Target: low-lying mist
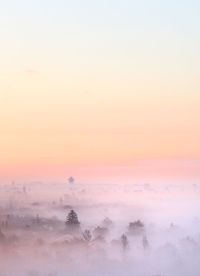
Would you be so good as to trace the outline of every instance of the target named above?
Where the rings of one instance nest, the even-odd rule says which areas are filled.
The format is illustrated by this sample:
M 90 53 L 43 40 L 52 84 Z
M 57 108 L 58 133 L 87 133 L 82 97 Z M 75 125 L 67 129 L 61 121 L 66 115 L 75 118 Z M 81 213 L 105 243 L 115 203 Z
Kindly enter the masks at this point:
M 148 276 L 200 276 L 200 185 L 190 184 L 179 185 L 175 184 L 120 184 L 96 185 L 69 183 L 14 183 L 10 185 L 0 185 L 0 276 L 77 276 L 81 275 L 90 276 L 98 275 L 103 276 L 121 275 Z

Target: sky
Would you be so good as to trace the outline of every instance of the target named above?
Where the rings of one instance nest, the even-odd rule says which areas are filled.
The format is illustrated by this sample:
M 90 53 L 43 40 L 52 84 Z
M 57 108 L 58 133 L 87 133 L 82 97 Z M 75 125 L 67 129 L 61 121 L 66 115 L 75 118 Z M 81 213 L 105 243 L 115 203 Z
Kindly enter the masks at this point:
M 153 164 L 164 163 L 169 170 L 168 174 L 174 174 L 174 166 L 180 170 L 199 177 L 200 142 L 200 84 L 199 80 L 200 70 L 200 15 L 200 2 L 196 0 L 159 1 L 153 0 L 100 0 L 71 1 L 65 0 L 0 0 L 0 137 L 0 178 L 61 178 L 71 172 L 75 173 L 86 167 L 85 174 L 91 174 L 90 168 L 131 168 L 144 161 Z

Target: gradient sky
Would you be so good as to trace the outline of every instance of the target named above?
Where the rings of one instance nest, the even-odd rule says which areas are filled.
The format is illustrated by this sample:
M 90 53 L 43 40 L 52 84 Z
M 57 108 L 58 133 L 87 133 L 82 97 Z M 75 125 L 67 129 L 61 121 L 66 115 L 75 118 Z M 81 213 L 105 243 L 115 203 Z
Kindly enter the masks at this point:
M 159 1 L 153 0 L 100 0 L 72 0 L 0 0 L 0 150 L 0 159 L 1 175 L 11 177 L 61 175 L 70 167 L 95 166 L 132 166 L 139 160 L 178 160 L 197 162 L 200 158 L 200 2 L 196 0 Z

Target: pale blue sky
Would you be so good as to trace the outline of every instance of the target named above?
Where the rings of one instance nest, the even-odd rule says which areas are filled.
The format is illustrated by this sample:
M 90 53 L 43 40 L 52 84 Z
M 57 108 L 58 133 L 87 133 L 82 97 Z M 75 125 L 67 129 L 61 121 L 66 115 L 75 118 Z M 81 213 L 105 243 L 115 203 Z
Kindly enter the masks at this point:
M 42 65 L 41 54 L 43 54 L 44 62 L 51 57 L 54 60 L 73 56 L 78 58 L 77 64 L 82 61 L 85 65 L 85 58 L 90 64 L 101 62 L 104 57 L 106 61 L 119 62 L 124 66 L 129 67 L 131 62 L 137 66 L 151 66 L 153 61 L 156 67 L 162 66 L 163 71 L 170 65 L 173 74 L 173 70 L 193 71 L 199 70 L 199 59 L 198 50 L 200 46 L 199 34 L 200 26 L 200 2 L 195 0 L 189 1 L 147 1 L 142 0 L 138 1 L 128 0 L 120 1 L 108 0 L 96 1 L 88 0 L 84 1 L 48 0 L 36 0 L 32 1 L 22 0 L 9 0 L 0 2 L 1 49 L 7 52 L 1 51 L 1 58 L 20 58 L 21 62 L 29 63 L 30 59 L 30 67 L 34 66 L 31 62 L 39 62 L 38 66 Z M 32 52 L 38 51 L 40 63 Z

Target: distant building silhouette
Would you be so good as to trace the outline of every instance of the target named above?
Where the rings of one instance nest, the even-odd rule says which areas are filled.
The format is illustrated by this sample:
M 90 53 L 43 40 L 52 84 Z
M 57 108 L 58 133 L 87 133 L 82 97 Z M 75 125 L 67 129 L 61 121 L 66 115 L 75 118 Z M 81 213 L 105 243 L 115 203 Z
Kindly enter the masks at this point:
M 75 180 L 72 176 L 68 178 L 68 182 L 69 184 L 73 184 L 75 181 Z

